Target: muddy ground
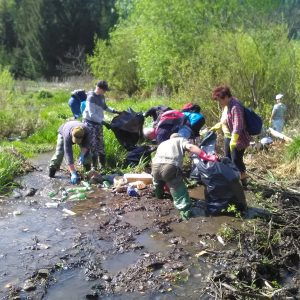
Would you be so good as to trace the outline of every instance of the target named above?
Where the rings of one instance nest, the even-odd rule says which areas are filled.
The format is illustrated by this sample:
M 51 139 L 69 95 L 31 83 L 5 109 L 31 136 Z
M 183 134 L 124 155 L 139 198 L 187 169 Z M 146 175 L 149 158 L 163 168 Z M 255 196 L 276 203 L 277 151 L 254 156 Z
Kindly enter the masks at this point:
M 199 186 L 190 191 L 192 196 L 194 217 L 187 221 L 181 220 L 170 199 L 158 200 L 152 197 L 150 188 L 143 190 L 140 197 L 136 198 L 95 187 L 86 200 L 59 202 L 58 208 L 46 208 L 46 202 L 53 202 L 48 195 L 50 191 L 57 191 L 62 187 L 69 187 L 68 178 L 63 172 L 59 172 L 57 178 L 50 180 L 47 176 L 47 163 L 50 155 L 42 155 L 33 163 L 39 168 L 20 179 L 21 189 L 16 189 L 11 198 L 1 198 L 0 213 L 0 299 L 189 299 L 299 299 L 300 273 L 299 275 L 300 234 L 299 195 L 291 193 L 274 187 L 262 186 L 253 181 L 246 194 L 250 209 L 245 219 L 237 216 L 205 216 L 203 187 Z M 72 216 L 63 213 L 64 207 L 76 213 Z

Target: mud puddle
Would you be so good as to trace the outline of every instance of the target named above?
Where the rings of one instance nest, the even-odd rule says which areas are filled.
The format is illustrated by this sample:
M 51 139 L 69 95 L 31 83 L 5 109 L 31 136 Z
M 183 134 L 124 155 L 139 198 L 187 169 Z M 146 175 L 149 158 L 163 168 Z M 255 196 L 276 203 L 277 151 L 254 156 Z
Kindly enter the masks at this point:
M 116 195 L 110 191 L 96 188 L 93 193 L 88 194 L 88 200 L 62 202 L 55 208 L 47 208 L 46 203 L 53 200 L 48 197 L 49 192 L 69 187 L 69 177 L 61 171 L 54 180 L 47 177 L 47 166 L 50 155 L 42 155 L 33 162 L 40 167 L 40 171 L 33 171 L 19 180 L 24 188 L 14 192 L 14 197 L 3 200 L 0 205 L 0 299 L 137 299 L 211 299 L 212 291 L 207 292 L 206 288 L 221 271 L 227 270 L 228 262 L 232 266 L 240 253 L 255 255 L 248 249 L 242 249 L 238 240 L 231 241 L 218 237 L 222 230 L 228 235 L 235 236 L 245 220 L 226 216 L 207 217 L 204 211 L 203 190 L 202 186 L 191 190 L 195 218 L 182 222 L 170 199 L 159 200 L 152 198 L 145 190 L 145 196 L 138 198 L 132 198 L 124 194 Z M 65 215 L 63 208 L 73 211 L 75 215 Z M 33 195 L 26 195 L 26 189 L 35 189 Z M 250 234 L 244 245 L 250 245 Z

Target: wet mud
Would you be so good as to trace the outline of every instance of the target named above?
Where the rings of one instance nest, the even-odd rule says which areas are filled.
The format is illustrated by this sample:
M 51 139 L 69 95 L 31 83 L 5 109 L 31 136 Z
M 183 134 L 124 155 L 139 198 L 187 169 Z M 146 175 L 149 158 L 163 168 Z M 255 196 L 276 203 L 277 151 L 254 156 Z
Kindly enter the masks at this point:
M 193 209 L 194 217 L 187 221 L 181 220 L 170 199 L 158 200 L 152 197 L 151 189 L 144 189 L 141 197 L 131 197 L 95 187 L 86 200 L 60 202 L 57 207 L 47 208 L 46 204 L 50 199 L 48 195 L 50 191 L 57 191 L 62 187 L 69 187 L 67 175 L 60 171 L 54 179 L 47 178 L 47 165 L 50 155 L 42 155 L 33 163 L 40 168 L 19 179 L 23 188 L 15 191 L 10 198 L 1 198 L 0 211 L 0 299 L 193 299 L 270 299 L 298 299 L 300 282 L 299 267 L 299 197 L 274 191 L 269 192 L 267 200 L 275 204 L 275 208 L 272 212 L 255 208 L 250 209 L 247 218 L 236 216 L 206 216 L 204 206 L 203 187 L 199 186 L 190 191 L 193 200 Z M 256 197 L 257 190 L 247 191 L 248 201 Z M 76 215 L 69 215 L 63 212 L 64 208 L 73 211 Z M 28 194 L 29 189 L 35 190 Z

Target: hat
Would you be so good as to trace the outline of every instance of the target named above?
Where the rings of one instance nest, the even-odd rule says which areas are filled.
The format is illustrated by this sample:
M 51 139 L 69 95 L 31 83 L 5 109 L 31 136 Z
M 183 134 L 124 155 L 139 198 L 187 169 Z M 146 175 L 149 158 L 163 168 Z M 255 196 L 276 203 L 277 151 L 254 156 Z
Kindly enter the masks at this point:
M 77 144 L 81 144 L 82 141 L 85 133 L 84 128 L 80 126 L 77 126 L 72 129 L 72 142 Z
M 173 133 L 172 135 L 171 133 L 170 139 L 182 137 L 179 133 Z
M 285 95 L 282 94 L 277 94 L 276 96 L 276 100 L 282 99 L 281 98 Z
M 106 81 L 102 80 L 100 80 L 99 82 L 98 80 L 97 87 L 98 87 L 106 91 L 109 91 L 110 90 L 108 86 L 108 83 Z

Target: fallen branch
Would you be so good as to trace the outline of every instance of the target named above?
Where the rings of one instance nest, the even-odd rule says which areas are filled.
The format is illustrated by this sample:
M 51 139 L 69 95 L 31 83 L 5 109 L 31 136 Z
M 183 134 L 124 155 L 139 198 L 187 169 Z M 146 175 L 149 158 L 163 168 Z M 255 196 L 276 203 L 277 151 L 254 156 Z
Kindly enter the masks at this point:
M 293 140 L 293 139 L 275 130 L 271 128 L 269 128 L 268 131 L 269 131 L 271 135 L 275 137 L 283 140 L 287 142 L 292 142 Z

